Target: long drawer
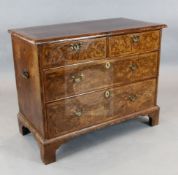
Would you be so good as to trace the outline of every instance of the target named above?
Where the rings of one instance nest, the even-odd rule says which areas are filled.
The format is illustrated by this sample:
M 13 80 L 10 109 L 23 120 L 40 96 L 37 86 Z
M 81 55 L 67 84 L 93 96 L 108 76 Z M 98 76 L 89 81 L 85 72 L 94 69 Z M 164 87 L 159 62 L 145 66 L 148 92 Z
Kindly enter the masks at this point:
M 52 103 L 46 105 L 47 113 L 47 117 L 48 129 L 49 137 L 53 137 L 77 130 L 87 127 L 112 119 L 112 118 L 123 117 L 126 115 L 146 109 L 155 105 L 156 80 L 157 79 L 153 79 L 145 81 L 136 83 L 115 88 L 106 89 L 104 90 L 86 94 L 62 100 Z
M 39 51 L 40 50 L 39 55 L 42 67 L 42 68 L 46 68 L 60 66 L 77 63 L 84 61 L 89 61 L 97 59 L 102 59 L 106 57 L 106 37 L 102 37 L 104 38 L 85 39 L 81 39 L 74 41 L 68 41 L 55 43 L 45 44 L 38 46 Z
M 112 57 L 124 56 L 125 55 L 138 54 L 153 51 L 158 50 L 160 46 L 160 31 L 148 31 L 150 32 L 145 32 L 130 34 L 115 36 L 111 36 L 109 39 L 109 56 Z
M 149 78 L 156 77 L 157 75 L 158 55 L 157 51 L 152 53 L 146 54 L 124 58 L 121 60 L 114 59 L 112 60 L 109 59 L 100 61 L 96 61 L 91 63 L 75 65 L 63 67 L 55 69 L 47 70 L 44 71 L 44 80 L 45 98 L 46 102 L 71 96 L 87 92 L 101 88 L 107 87 L 111 85 L 116 84 L 120 85 L 132 82 Z

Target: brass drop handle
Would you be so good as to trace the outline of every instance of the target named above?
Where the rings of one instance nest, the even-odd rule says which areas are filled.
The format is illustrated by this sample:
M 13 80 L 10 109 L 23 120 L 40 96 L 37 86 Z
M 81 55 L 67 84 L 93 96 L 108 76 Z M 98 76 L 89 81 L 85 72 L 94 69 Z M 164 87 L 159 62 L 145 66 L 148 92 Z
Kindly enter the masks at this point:
M 128 98 L 128 100 L 132 102 L 136 101 L 137 97 L 136 95 L 129 95 Z
M 78 75 L 73 75 L 72 78 L 74 83 L 80 83 L 83 79 L 84 78 L 84 74 L 82 73 Z
M 138 43 L 140 40 L 140 36 L 138 35 L 133 35 L 132 38 L 133 43 Z
M 24 79 L 29 79 L 30 76 L 28 70 L 27 69 L 23 69 L 21 75 Z
M 135 71 L 138 67 L 136 64 L 132 63 L 129 67 L 131 71 Z
M 110 69 L 111 65 L 111 63 L 110 62 L 106 62 L 105 64 L 105 68 L 108 69 Z
M 107 92 L 106 90 L 104 94 L 105 98 L 109 98 L 111 95 L 111 93 L 108 89 Z
M 80 43 L 73 43 L 75 44 L 71 44 L 70 47 L 72 51 L 78 52 L 81 48 L 82 44 Z
M 77 109 L 74 113 L 77 117 L 81 117 L 82 115 L 82 109 Z

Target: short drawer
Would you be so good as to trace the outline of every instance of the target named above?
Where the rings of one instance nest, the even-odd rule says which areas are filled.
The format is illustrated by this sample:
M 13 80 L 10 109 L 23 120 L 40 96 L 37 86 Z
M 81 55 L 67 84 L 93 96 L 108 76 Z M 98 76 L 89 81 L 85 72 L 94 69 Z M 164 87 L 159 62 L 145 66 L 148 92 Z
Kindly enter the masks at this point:
M 112 60 L 109 59 L 100 61 L 96 61 L 92 63 L 68 66 L 49 70 L 45 70 L 43 75 L 44 79 L 45 99 L 47 102 L 62 98 L 80 94 L 94 90 L 107 87 L 114 84 L 120 85 L 132 82 L 149 78 L 156 77 L 157 75 L 158 55 L 157 51 L 152 53 L 139 55 L 140 56 L 134 56 L 125 58 L 125 57 L 121 60 L 114 59 Z
M 49 137 L 54 137 L 87 127 L 109 120 L 114 118 L 123 117 L 126 115 L 146 109 L 155 105 L 156 81 L 156 79 L 153 79 L 145 81 L 136 83 L 120 87 L 107 89 L 70 98 L 53 103 L 47 104 L 47 117 L 48 129 Z
M 104 37 L 102 38 L 91 39 L 63 42 L 56 43 L 50 44 L 45 44 L 38 46 L 39 48 L 39 55 L 42 67 L 45 68 L 53 67 L 57 66 L 61 66 L 65 65 L 72 64 L 84 61 L 89 61 L 97 59 L 101 59 L 106 57 L 106 38 Z
M 144 53 L 150 51 L 154 51 L 159 49 L 160 45 L 160 31 L 151 31 L 147 32 L 130 34 L 125 35 L 113 36 L 109 38 L 109 56 L 111 57 L 115 57 L 133 54 Z

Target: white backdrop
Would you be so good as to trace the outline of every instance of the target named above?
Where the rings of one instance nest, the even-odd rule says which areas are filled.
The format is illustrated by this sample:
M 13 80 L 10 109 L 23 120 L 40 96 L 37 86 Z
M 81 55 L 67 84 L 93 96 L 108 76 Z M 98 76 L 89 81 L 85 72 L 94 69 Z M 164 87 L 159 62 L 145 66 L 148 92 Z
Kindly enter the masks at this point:
M 178 124 L 178 95 L 177 91 L 178 87 L 178 78 L 177 80 L 178 69 L 178 0 L 0 0 L 0 174 L 5 175 L 30 175 L 34 174 L 55 175 L 84 175 L 114 175 L 118 174 L 125 175 L 178 175 Z M 46 25 L 59 23 L 108 18 L 114 18 L 118 17 L 123 17 L 154 22 L 166 23 L 170 27 L 163 31 L 161 66 L 159 87 L 158 102 L 161 108 L 160 119 L 160 125 L 153 128 L 145 124 L 146 119 L 129 121 L 103 130 L 79 137 L 62 146 L 57 155 L 57 162 L 48 166 L 44 166 L 40 160 L 39 150 L 36 143 L 31 135 L 23 137 L 19 134 L 16 116 L 18 109 L 18 105 L 15 85 L 11 43 L 10 37 L 7 31 L 10 28 L 16 28 L 40 25 Z

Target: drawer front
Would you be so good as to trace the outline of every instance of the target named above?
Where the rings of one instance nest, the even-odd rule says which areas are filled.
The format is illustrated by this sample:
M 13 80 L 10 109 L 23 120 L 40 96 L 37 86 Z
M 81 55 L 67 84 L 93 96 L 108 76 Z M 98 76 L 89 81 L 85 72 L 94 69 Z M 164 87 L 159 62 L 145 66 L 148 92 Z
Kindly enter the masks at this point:
M 101 38 L 84 40 L 73 41 L 67 42 L 63 42 L 51 44 L 46 44 L 39 46 L 41 63 L 43 68 L 46 68 L 71 64 L 84 61 L 90 61 L 96 59 L 101 59 L 106 57 L 106 38 L 105 37 Z
M 124 56 L 125 55 L 142 53 L 150 51 L 158 50 L 160 46 L 160 31 L 151 31 L 147 32 L 139 33 L 123 35 L 115 36 L 109 38 L 109 56 L 112 57 Z
M 109 120 L 115 118 L 130 114 L 151 107 L 155 105 L 156 80 L 157 79 L 153 79 L 142 82 L 140 82 L 116 88 L 108 89 L 79 96 L 70 98 L 53 103 L 47 104 L 47 117 L 48 129 L 49 137 L 54 137 L 87 127 Z
M 109 86 L 113 84 L 117 84 L 119 85 L 132 82 L 134 81 L 141 80 L 148 78 L 157 77 L 158 52 L 153 52 L 153 53 L 136 56 L 125 58 L 122 60 L 111 60 L 97 61 L 93 63 L 89 63 L 85 64 L 69 66 L 44 71 L 44 81 L 45 97 L 46 101 L 51 101 L 62 98 L 75 95 L 86 92 Z

